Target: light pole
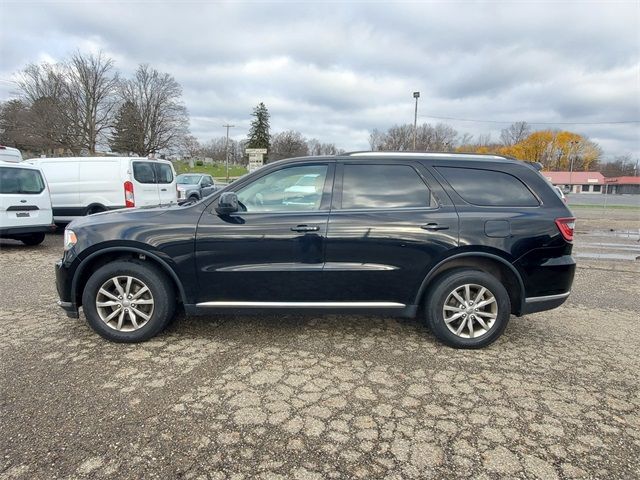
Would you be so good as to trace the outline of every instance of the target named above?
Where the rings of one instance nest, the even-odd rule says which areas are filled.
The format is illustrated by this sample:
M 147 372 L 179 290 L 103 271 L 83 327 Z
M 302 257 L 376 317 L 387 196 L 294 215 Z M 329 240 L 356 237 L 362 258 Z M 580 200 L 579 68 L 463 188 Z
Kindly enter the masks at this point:
M 228 185 L 229 181 L 229 154 L 228 150 L 229 136 L 229 129 L 235 127 L 235 125 L 234 125 L 227 124 L 222 126 L 226 128 L 226 136 L 225 151 L 226 173 L 226 182 Z
M 415 106 L 414 121 L 413 150 L 416 151 L 417 128 L 417 117 L 418 99 L 420 96 L 420 91 L 415 91 L 417 92 L 413 92 L 413 96 L 415 99 Z

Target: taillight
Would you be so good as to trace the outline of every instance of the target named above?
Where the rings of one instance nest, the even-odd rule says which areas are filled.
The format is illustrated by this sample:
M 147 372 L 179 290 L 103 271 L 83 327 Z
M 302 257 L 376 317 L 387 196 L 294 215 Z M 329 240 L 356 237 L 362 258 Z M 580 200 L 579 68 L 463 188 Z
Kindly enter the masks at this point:
M 131 181 L 128 181 L 124 182 L 125 204 L 126 207 L 129 208 L 135 207 L 134 189 Z
M 566 218 L 559 218 L 555 220 L 557 226 L 564 239 L 568 242 L 572 242 L 574 237 L 575 219 L 574 217 L 570 217 Z

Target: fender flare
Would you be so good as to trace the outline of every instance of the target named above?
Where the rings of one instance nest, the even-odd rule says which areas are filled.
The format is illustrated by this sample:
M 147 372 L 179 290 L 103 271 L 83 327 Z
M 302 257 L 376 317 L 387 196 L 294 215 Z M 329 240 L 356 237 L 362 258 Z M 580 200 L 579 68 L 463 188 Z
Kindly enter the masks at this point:
M 177 286 L 179 295 L 182 300 L 183 304 L 187 304 L 184 288 L 178 276 L 168 263 L 156 254 L 136 247 L 128 246 L 123 246 L 119 247 L 108 247 L 94 252 L 83 259 L 76 269 L 73 278 L 71 286 L 71 298 L 74 299 L 77 297 L 77 283 L 79 279 L 91 260 L 104 254 L 112 252 L 123 252 L 141 254 L 151 258 L 159 264 L 162 270 L 170 276 Z
M 463 252 L 461 253 L 455 254 L 442 260 L 431 269 L 422 282 L 415 298 L 415 304 L 419 304 L 420 300 L 423 296 L 428 285 L 435 275 L 435 273 L 440 267 L 453 260 L 466 257 L 484 257 L 496 261 L 509 268 L 509 269 L 515 276 L 518 282 L 520 291 L 520 304 L 516 310 L 521 312 L 526 296 L 524 285 L 520 272 L 508 261 L 498 255 L 485 252 Z

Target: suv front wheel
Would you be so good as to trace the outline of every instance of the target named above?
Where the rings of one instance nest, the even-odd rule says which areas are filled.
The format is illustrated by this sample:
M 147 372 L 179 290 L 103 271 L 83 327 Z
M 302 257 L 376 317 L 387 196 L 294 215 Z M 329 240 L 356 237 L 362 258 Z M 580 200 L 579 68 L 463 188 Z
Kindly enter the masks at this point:
M 93 330 L 104 338 L 116 342 L 131 343 L 145 341 L 162 331 L 172 318 L 175 310 L 175 294 L 170 281 L 161 270 L 152 265 L 135 261 L 117 261 L 105 265 L 97 270 L 89 279 L 83 292 L 83 310 L 88 321 Z
M 454 348 L 481 348 L 493 342 L 502 334 L 509 320 L 511 308 L 509 295 L 501 282 L 490 274 L 475 270 L 455 270 L 440 277 L 426 299 L 427 323 L 434 335 L 442 342 Z

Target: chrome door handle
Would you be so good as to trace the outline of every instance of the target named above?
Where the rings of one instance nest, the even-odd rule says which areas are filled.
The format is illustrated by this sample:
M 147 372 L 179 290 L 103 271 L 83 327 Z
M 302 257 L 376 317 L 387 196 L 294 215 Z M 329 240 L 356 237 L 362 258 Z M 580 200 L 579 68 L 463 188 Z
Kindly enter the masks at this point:
M 298 226 L 292 227 L 291 226 L 291 231 L 300 232 L 306 232 L 317 231 L 319 230 L 319 226 L 299 225 Z
M 421 226 L 422 229 L 430 231 L 434 231 L 445 230 L 449 229 L 449 226 L 439 225 L 436 223 L 428 223 L 426 224 Z

